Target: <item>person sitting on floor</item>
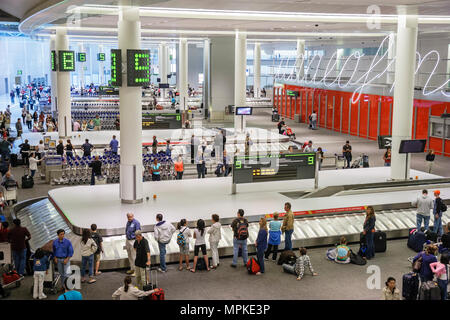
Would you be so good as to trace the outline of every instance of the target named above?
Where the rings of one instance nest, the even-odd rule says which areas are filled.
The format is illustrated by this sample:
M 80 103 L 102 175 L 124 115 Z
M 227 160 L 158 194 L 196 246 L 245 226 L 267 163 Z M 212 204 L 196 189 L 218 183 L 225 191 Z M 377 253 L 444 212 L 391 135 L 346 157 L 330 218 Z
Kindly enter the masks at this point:
M 284 264 L 282 265 L 283 269 L 285 272 L 297 275 L 297 280 L 301 280 L 303 278 L 304 274 L 305 266 L 308 266 L 313 276 L 317 276 L 319 274 L 315 272 L 314 271 L 309 257 L 307 254 L 307 249 L 303 247 L 299 249 L 300 255 L 297 259 L 295 265 Z
M 336 255 L 335 262 L 340 263 L 347 264 L 345 263 L 350 263 L 350 250 L 348 246 L 347 245 L 347 241 L 345 237 L 342 237 L 341 236 L 339 245 L 336 248 Z

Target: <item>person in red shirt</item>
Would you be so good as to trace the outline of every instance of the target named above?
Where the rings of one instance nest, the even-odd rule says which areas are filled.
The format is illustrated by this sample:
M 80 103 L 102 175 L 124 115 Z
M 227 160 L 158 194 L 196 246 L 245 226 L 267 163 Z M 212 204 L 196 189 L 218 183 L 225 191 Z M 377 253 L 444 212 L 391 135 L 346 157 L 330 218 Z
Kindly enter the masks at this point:
M 176 180 L 181 180 L 183 175 L 184 169 L 183 161 L 181 156 L 178 156 L 177 160 L 174 164 L 175 169 L 176 173 Z
M 5 221 L 1 223 L 0 230 L 0 242 L 8 242 L 8 236 L 9 228 L 8 230 L 9 224 L 7 221 Z
M 26 248 L 26 241 L 31 239 L 31 235 L 26 227 L 21 227 L 21 219 L 14 219 L 13 223 L 15 227 L 8 232 L 8 239 L 11 244 L 11 247 L 14 264 L 17 272 L 22 276 L 24 275 L 27 249 Z

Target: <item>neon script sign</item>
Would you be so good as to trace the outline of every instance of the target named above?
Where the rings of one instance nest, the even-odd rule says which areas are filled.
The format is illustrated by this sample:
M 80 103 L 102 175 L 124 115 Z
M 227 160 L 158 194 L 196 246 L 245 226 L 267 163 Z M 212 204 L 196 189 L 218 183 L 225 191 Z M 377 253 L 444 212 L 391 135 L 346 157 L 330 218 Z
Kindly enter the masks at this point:
M 356 103 L 360 98 L 364 89 L 393 69 L 396 57 L 388 60 L 389 53 L 391 49 L 390 47 L 381 55 L 379 55 L 389 38 L 387 35 L 382 41 L 374 57 L 371 62 L 367 71 L 359 71 L 362 57 L 365 56 L 357 51 L 348 56 L 334 80 L 326 83 L 326 79 L 336 70 L 339 59 L 337 50 L 332 55 L 326 67 L 322 78 L 318 81 L 318 71 L 321 70 L 323 56 L 318 54 L 309 56 L 301 54 L 298 58 L 295 59 L 295 64 L 287 78 L 280 73 L 283 66 L 283 61 L 281 61 L 274 78 L 274 82 L 282 80 L 289 81 L 293 81 L 304 84 L 323 85 L 329 87 L 336 85 L 340 88 L 355 87 L 352 97 L 352 103 Z M 419 52 L 415 52 L 417 57 L 415 75 L 417 75 L 420 68 L 425 61 L 435 62 L 432 72 L 428 76 L 422 91 L 423 95 L 426 96 L 437 93 L 440 93 L 446 97 L 450 97 L 450 94 L 446 93 L 445 88 L 449 85 L 450 79 L 448 79 L 442 84 L 433 89 L 429 87 L 432 78 L 437 75 L 436 71 L 440 60 L 440 56 L 439 52 L 435 50 L 431 50 L 422 57 Z M 348 80 L 343 80 L 342 77 L 347 65 L 354 60 L 356 63 Z M 297 79 L 294 74 L 296 70 L 301 70 L 307 61 L 306 69 L 303 77 Z M 306 77 L 313 68 L 312 67 L 315 62 L 317 63 L 314 73 L 309 81 Z M 382 71 L 375 71 L 376 68 L 385 64 L 387 59 L 387 63 Z M 289 67 L 289 62 L 293 58 L 286 58 L 286 64 L 284 68 Z M 389 91 L 391 93 L 396 83 L 394 80 Z M 357 72 L 363 72 L 362 76 L 356 77 Z

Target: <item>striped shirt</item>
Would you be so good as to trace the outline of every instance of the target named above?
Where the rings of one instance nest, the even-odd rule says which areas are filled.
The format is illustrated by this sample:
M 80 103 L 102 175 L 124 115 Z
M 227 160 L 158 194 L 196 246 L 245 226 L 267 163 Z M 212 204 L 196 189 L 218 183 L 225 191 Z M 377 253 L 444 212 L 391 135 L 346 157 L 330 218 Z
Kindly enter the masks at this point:
M 314 273 L 313 267 L 312 267 L 309 256 L 308 255 L 305 255 L 298 257 L 295 264 L 295 272 L 298 277 L 303 277 L 305 268 L 305 266 L 308 266 L 312 274 L 313 273 Z

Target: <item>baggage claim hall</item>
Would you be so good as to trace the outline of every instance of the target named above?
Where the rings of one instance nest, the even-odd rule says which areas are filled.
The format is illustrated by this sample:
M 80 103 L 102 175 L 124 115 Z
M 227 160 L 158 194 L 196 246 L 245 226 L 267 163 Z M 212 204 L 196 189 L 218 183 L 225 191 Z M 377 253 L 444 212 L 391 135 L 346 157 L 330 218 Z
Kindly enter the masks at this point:
M 0 1 L 0 140 L 1 202 L 0 256 L 1 276 L 0 301 L 31 300 L 195 300 L 200 305 L 209 301 L 286 300 L 448 300 L 450 200 L 450 2 L 442 1 L 425 2 L 417 0 L 349 1 L 242 0 L 238 1 L 146 0 L 82 1 L 4 0 Z M 252 311 L 270 312 L 263 302 Z M 210 315 L 239 310 L 222 307 Z M 194 315 L 201 311 L 185 306 L 184 313 Z

